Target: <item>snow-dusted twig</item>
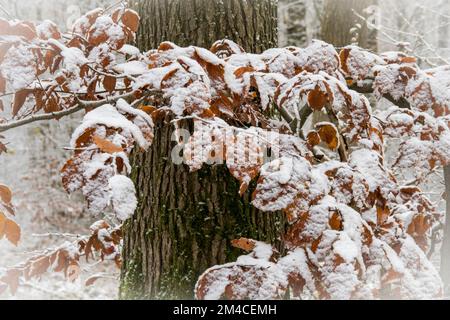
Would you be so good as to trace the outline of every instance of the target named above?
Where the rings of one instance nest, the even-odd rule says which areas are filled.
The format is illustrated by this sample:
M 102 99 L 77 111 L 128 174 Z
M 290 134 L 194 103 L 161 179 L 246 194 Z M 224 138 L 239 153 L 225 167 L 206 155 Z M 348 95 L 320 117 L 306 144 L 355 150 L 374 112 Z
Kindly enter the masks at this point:
M 77 99 L 78 103 L 74 106 L 68 109 L 60 111 L 30 116 L 22 119 L 5 123 L 0 125 L 0 132 L 4 132 L 8 130 L 26 125 L 34 122 L 59 119 L 66 116 L 76 113 L 82 110 L 88 109 L 94 109 L 101 106 L 105 104 L 117 102 L 118 100 L 123 99 L 128 102 L 132 101 L 134 99 L 136 92 L 133 91 L 125 94 L 106 98 L 102 100 L 94 101 L 86 101 Z M 157 96 L 162 94 L 160 90 L 156 90 L 152 91 L 149 91 L 144 94 L 146 97 L 153 95 Z

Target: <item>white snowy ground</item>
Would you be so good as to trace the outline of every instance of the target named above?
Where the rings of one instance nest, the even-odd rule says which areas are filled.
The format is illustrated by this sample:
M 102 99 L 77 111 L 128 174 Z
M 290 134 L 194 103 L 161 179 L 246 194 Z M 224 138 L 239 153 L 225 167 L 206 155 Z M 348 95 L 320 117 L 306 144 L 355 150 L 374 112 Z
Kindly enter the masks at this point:
M 66 241 L 73 241 L 77 238 L 48 235 L 53 233 L 88 234 L 89 226 L 98 219 L 85 212 L 83 199 L 76 195 L 69 197 L 62 188 L 59 175 L 59 171 L 70 153 L 62 148 L 68 145 L 69 138 L 74 126 L 79 121 L 71 119 L 44 125 L 36 125 L 11 131 L 6 136 L 10 146 L 11 153 L 0 155 L 0 183 L 10 186 L 13 192 L 13 202 L 16 207 L 16 218 L 22 229 L 22 238 L 17 248 L 4 239 L 0 241 L 0 268 L 9 267 L 24 261 L 41 250 L 61 245 Z M 96 264 L 92 261 L 81 265 L 84 269 L 79 279 L 73 283 L 67 282 L 63 275 L 52 272 L 46 273 L 40 281 L 34 280 L 20 285 L 15 297 L 8 292 L 0 295 L 0 299 L 116 299 L 118 292 L 118 279 L 119 270 L 110 262 Z M 100 272 L 105 273 L 108 278 L 98 279 L 90 288 L 84 285 L 86 278 Z

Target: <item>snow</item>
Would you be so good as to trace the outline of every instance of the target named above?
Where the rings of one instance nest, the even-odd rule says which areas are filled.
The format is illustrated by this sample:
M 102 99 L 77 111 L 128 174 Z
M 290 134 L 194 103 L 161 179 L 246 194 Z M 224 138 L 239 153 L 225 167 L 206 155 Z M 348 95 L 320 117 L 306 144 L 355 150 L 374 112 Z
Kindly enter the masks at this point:
M 360 254 L 360 250 L 359 249 L 346 233 L 341 233 L 338 240 L 337 241 L 333 243 L 333 248 L 334 252 L 340 256 L 342 258 L 343 258 L 346 263 L 350 263 L 354 261 L 358 256 Z
M 91 24 L 88 17 L 94 17 L 102 14 L 103 10 L 102 8 L 97 8 L 90 11 L 89 11 L 75 21 L 72 28 L 74 33 L 80 34 L 84 34 L 84 32 L 88 30 L 91 26 Z
M 251 253 L 247 255 L 243 255 L 238 257 L 236 261 L 236 265 L 245 266 L 256 266 L 264 268 L 270 268 L 273 264 L 269 260 L 273 253 L 273 249 L 271 245 L 261 242 L 256 242 L 255 246 Z
M 119 99 L 116 103 L 116 108 L 124 113 L 140 117 L 141 118 L 151 127 L 153 127 L 153 121 L 150 115 L 149 115 L 145 112 L 139 109 L 131 107 L 124 99 Z
M 136 47 L 128 44 L 125 44 L 118 50 L 120 53 L 128 55 L 133 57 L 137 57 L 141 54 L 140 50 Z
M 290 50 L 284 49 L 274 48 L 276 49 L 269 49 L 262 53 L 262 57 L 268 66 L 268 70 L 270 73 L 279 74 L 289 78 L 295 76 L 298 71 L 302 68 L 302 60 L 298 57 L 294 55 Z
M 105 153 L 98 153 L 93 155 L 93 156 L 89 162 L 84 163 L 83 168 L 84 166 L 84 170 L 83 174 L 88 180 L 98 173 L 98 171 L 104 169 L 105 167 L 105 163 L 110 157 L 110 155 Z
M 36 30 L 39 37 L 44 40 L 52 38 L 54 35 L 54 31 L 57 31 L 58 29 L 57 25 L 53 22 L 49 20 L 45 20 L 36 26 Z
M 147 64 L 141 61 L 129 61 L 124 63 L 118 64 L 113 67 L 113 70 L 119 73 L 119 74 L 135 76 L 142 75 L 148 71 L 148 69 Z
M 135 194 L 135 190 L 134 183 L 127 177 L 123 175 L 115 175 L 109 179 L 109 185 L 111 192 L 111 202 L 115 213 L 117 218 L 121 221 L 125 220 L 132 216 L 137 206 L 137 199 Z
M 270 108 L 272 103 L 274 102 L 274 98 L 276 90 L 279 85 L 287 80 L 287 78 L 281 74 L 277 73 L 252 73 L 251 78 L 255 79 L 260 96 L 262 109 L 265 110 Z M 250 86 L 250 82 L 246 82 L 246 88 L 248 92 Z M 250 80 L 250 77 L 245 77 L 245 81 Z
M 125 37 L 122 27 L 115 23 L 113 21 L 111 17 L 104 15 L 102 15 L 97 18 L 95 22 L 92 26 L 90 30 L 95 30 L 90 36 L 94 37 L 98 37 L 104 33 L 108 36 L 108 39 L 112 42 L 123 40 Z
M 301 158 L 297 159 L 282 157 L 264 165 L 260 171 L 260 176 L 264 179 L 257 185 L 257 193 L 252 203 L 257 208 L 267 211 L 275 211 L 287 208 L 294 200 L 299 191 L 304 191 L 305 185 L 308 185 L 311 178 L 311 167 L 308 161 Z
M 138 126 L 131 122 L 126 117 L 119 113 L 116 108 L 109 104 L 105 104 L 87 113 L 84 117 L 82 123 L 74 132 L 72 136 L 71 142 L 71 146 L 75 147 L 75 143 L 78 138 L 84 133 L 86 129 L 94 127 L 98 125 L 104 125 L 108 127 L 115 128 L 121 128 L 124 132 L 132 135 L 135 140 L 141 147 L 145 149 L 149 147 L 149 142 L 145 138 L 142 133 Z
M 374 77 L 374 67 L 379 66 L 385 65 L 386 63 L 383 59 L 376 55 L 366 50 L 360 48 L 356 46 L 348 46 L 343 49 L 349 51 L 349 55 L 346 61 L 346 66 L 348 70 L 350 76 L 355 80 L 359 81 Z
M 387 112 L 390 113 L 389 118 L 390 125 L 395 126 L 393 127 L 402 126 L 412 126 L 414 123 L 414 118 L 410 115 L 406 113 L 394 113 L 389 111 L 393 111 L 398 110 L 396 107 L 392 107 L 395 109 L 391 109 Z
M 220 300 L 226 288 L 229 284 L 229 278 L 232 274 L 232 269 L 230 268 L 234 266 L 234 262 L 227 265 L 215 266 L 210 268 L 205 271 L 199 278 L 200 280 L 204 275 L 208 275 L 214 273 L 215 276 L 213 285 L 208 286 L 204 297 L 202 298 L 205 300 Z M 198 281 L 195 288 L 194 292 L 198 291 L 198 287 L 200 282 Z M 219 269 L 222 271 L 220 272 L 213 272 Z
M 326 196 L 316 205 L 311 207 L 309 211 L 307 222 L 304 227 L 302 231 L 298 236 L 301 238 L 310 239 L 318 239 L 324 231 L 328 229 L 328 224 L 330 216 L 330 211 L 333 207 L 335 201 L 331 196 Z
M 402 75 L 399 70 L 400 66 L 401 65 L 393 64 L 391 65 L 374 68 L 376 75 L 374 82 L 374 90 L 380 99 L 384 94 L 389 94 L 397 101 L 405 95 L 406 83 L 402 79 Z
M 381 165 L 380 159 L 380 155 L 376 151 L 365 149 L 360 149 L 352 152 L 349 161 L 349 165 L 363 174 L 365 179 L 368 183 L 370 192 L 375 192 L 379 187 L 383 193 L 383 191 L 387 193 L 394 188 L 393 182 L 386 176 L 386 172 Z
M 227 39 L 222 39 L 224 40 L 219 40 L 215 42 L 212 46 L 213 48 L 216 47 L 220 47 L 223 49 L 216 52 L 216 55 L 221 56 L 228 56 L 232 54 L 240 54 L 244 53 L 243 49 L 237 44 L 236 43 L 232 41 Z
M 74 47 L 67 47 L 60 42 L 54 39 L 50 39 L 49 38 L 48 43 L 57 47 L 61 50 L 60 54 L 64 57 L 64 61 L 68 69 L 71 69 L 71 66 L 81 66 L 85 64 L 90 63 L 89 62 L 82 51 L 78 48 Z
M 316 291 L 315 290 L 314 276 L 313 276 L 308 265 L 308 257 L 303 248 L 296 248 L 295 250 L 291 251 L 285 256 L 279 260 L 278 264 L 285 274 L 289 275 L 290 274 L 294 274 L 298 273 L 306 282 L 306 287 L 312 292 Z
M 339 58 L 335 48 L 331 45 L 320 40 L 313 40 L 311 44 L 305 48 L 299 50 L 298 55 L 302 62 L 302 66 L 303 70 L 314 73 L 318 73 L 321 71 L 340 79 L 344 78 L 339 70 Z
M 0 72 L 7 81 L 12 91 L 18 91 L 26 88 L 35 81 L 36 63 L 36 58 L 30 49 L 26 45 L 21 44 L 11 47 L 7 52 L 3 60 L 0 64 Z
M 82 85 L 82 81 L 79 75 L 80 73 L 80 67 L 90 62 L 85 56 L 83 52 L 79 48 L 73 47 L 67 47 L 63 44 L 55 39 L 49 39 L 48 43 L 60 49 L 61 50 L 60 54 L 63 58 L 65 73 L 66 78 L 68 78 L 68 84 L 69 90 L 73 92 L 77 92 L 81 89 Z
M 210 51 L 206 49 L 198 47 L 195 47 L 195 51 L 199 57 L 207 62 L 217 66 L 224 66 L 225 64 L 225 62 Z
M 405 273 L 405 278 L 403 282 L 404 286 L 404 294 L 410 298 L 421 299 L 429 299 L 433 297 L 435 298 L 439 297 L 442 287 L 442 282 L 438 272 L 436 269 L 428 259 L 422 250 L 420 249 L 412 238 L 408 236 L 403 242 L 399 255 L 400 258 L 407 269 Z

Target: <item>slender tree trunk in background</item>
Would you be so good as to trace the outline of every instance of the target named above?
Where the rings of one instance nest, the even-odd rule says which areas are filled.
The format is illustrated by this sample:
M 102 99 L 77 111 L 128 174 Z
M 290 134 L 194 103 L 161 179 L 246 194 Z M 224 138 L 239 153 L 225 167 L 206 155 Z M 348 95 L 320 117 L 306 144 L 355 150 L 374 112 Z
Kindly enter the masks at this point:
M 441 249 L 441 258 L 440 273 L 444 284 L 445 292 L 450 293 L 450 166 L 445 166 L 443 171 L 444 175 L 445 187 L 446 212 L 442 246 Z M 448 23 L 448 19 L 446 20 L 443 16 L 439 16 L 440 27 L 438 37 L 438 46 L 444 50 L 442 50 L 444 55 L 449 53 L 449 33 L 450 29 Z M 442 5 L 440 10 L 442 14 L 449 15 L 449 4 L 445 2 L 446 3 L 441 3 Z
M 294 46 L 302 47 L 306 46 L 308 40 L 306 19 L 307 9 L 305 0 L 278 0 L 278 28 L 279 32 L 278 37 L 278 43 L 279 47 Z
M 446 208 L 446 212 L 444 230 L 444 236 L 441 249 L 441 259 L 440 272 L 444 285 L 445 291 L 446 293 L 450 292 L 450 166 L 445 166 L 444 169 L 445 191 Z
M 319 19 L 321 23 L 320 30 L 321 40 L 334 45 L 339 52 L 339 47 L 343 47 L 351 44 L 355 44 L 359 46 L 376 52 L 377 48 L 376 31 L 369 30 L 363 20 L 355 15 L 354 11 L 362 16 L 367 16 L 363 10 L 377 3 L 377 0 L 325 0 L 317 10 L 319 11 Z M 329 121 L 328 116 L 321 112 L 314 112 L 312 122 L 312 124 L 324 121 Z M 361 25 L 357 32 L 352 32 L 358 24 Z
M 199 275 L 211 266 L 234 260 L 241 252 L 230 247 L 230 240 L 244 236 L 279 244 L 286 224 L 281 214 L 260 212 L 250 205 L 251 190 L 239 198 L 239 185 L 224 166 L 206 166 L 198 172 L 190 173 L 186 166 L 173 164 L 170 157 L 174 143 L 170 141 L 174 128 L 166 123 L 159 123 L 155 130 L 155 138 L 151 149 L 145 153 L 136 152 L 132 158 L 133 171 L 132 175 L 138 191 L 139 206 L 133 217 L 124 224 L 124 244 L 120 296 L 126 299 L 155 298 L 193 298 L 194 285 Z M 233 40 L 251 52 L 259 52 L 276 45 L 276 6 L 272 0 L 147 0 L 138 2 L 137 8 L 142 18 L 137 45 L 144 50 L 157 47 L 162 41 L 172 41 L 181 46 L 196 45 L 209 48 L 214 41 L 225 38 Z M 186 121 L 182 126 L 192 131 L 192 122 Z
M 377 44 L 376 35 L 374 31 L 368 29 L 367 26 L 361 18 L 354 14 L 353 10 L 360 15 L 365 17 L 368 15 L 363 11 L 368 7 L 377 3 L 377 0 L 324 0 L 323 11 L 321 19 L 321 37 L 323 41 L 330 43 L 338 47 L 342 47 L 351 44 L 356 44 L 361 47 L 375 51 L 377 48 Z M 362 28 L 357 28 L 358 23 Z

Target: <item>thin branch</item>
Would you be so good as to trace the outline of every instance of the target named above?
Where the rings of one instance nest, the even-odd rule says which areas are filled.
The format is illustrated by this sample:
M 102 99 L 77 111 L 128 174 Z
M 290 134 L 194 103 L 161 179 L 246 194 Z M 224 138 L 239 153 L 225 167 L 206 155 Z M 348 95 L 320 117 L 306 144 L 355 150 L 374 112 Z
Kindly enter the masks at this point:
M 346 143 L 345 139 L 341 133 L 342 132 L 338 132 L 339 136 L 339 146 L 338 151 L 340 158 L 341 162 L 347 162 L 348 160 L 348 156 L 346 148 L 347 143 Z M 328 103 L 325 107 L 327 113 L 329 118 L 338 130 L 339 126 L 339 121 L 336 115 L 329 104 Z
M 303 128 L 308 118 L 312 113 L 313 112 L 311 108 L 309 106 L 305 105 L 300 111 L 300 122 L 298 128 L 300 137 L 303 139 L 305 139 L 303 131 Z
M 348 88 L 359 93 L 366 94 L 372 94 L 374 93 L 373 84 L 373 79 L 368 79 L 359 84 L 355 83 L 351 86 Z M 391 94 L 386 94 L 382 96 L 395 105 L 403 109 L 410 109 L 410 105 L 408 101 L 404 98 L 403 97 L 398 100 L 394 99 Z
M 135 91 L 129 93 L 97 101 L 85 101 L 77 99 L 77 105 L 65 110 L 49 113 L 30 116 L 16 121 L 8 122 L 4 124 L 0 124 L 0 132 L 4 132 L 8 130 L 22 126 L 31 123 L 41 121 L 59 119 L 61 118 L 89 108 L 94 109 L 101 106 L 105 104 L 117 102 L 118 100 L 123 99 L 128 102 L 131 102 L 135 97 Z M 153 90 L 145 93 L 146 96 L 155 95 L 160 95 L 163 93 L 159 90 Z
M 1 4 L 0 6 L 0 10 L 5 13 L 8 17 L 10 19 L 14 19 L 14 18 Z

